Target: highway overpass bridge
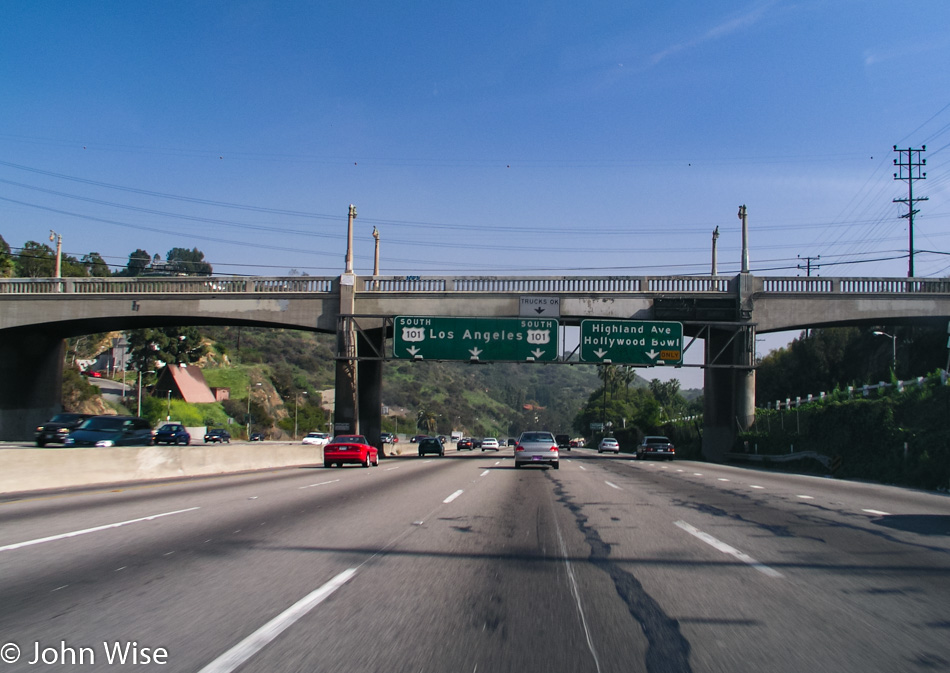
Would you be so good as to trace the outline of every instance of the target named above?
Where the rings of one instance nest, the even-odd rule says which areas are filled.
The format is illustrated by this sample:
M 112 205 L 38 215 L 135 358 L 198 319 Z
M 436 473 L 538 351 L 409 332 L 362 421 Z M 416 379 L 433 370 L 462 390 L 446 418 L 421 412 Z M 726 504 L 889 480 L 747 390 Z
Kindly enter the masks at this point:
M 827 326 L 901 324 L 945 324 L 950 316 L 950 281 L 931 279 L 720 276 L 593 276 L 589 277 L 425 276 L 363 276 L 345 274 L 335 277 L 225 277 L 49 278 L 0 280 L 0 440 L 30 439 L 33 428 L 60 410 L 65 337 L 84 334 L 149 327 L 197 325 L 240 325 L 308 330 L 337 334 L 336 425 L 375 438 L 380 430 L 382 362 L 393 357 L 386 345 L 395 316 L 531 317 L 530 307 L 545 304 L 544 315 L 570 327 L 590 319 L 682 322 L 686 347 L 701 343 L 704 350 L 705 402 L 703 452 L 715 460 L 730 448 L 736 431 L 750 426 L 754 413 L 754 347 L 756 334 Z

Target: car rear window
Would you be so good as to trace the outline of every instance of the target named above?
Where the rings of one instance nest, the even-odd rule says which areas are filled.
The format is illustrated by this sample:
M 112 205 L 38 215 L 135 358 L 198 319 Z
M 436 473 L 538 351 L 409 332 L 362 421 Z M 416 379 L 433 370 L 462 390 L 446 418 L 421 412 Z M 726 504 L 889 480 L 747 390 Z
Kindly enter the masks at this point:
M 533 433 L 524 433 L 521 438 L 521 442 L 554 442 L 554 437 L 550 433 L 540 432 Z

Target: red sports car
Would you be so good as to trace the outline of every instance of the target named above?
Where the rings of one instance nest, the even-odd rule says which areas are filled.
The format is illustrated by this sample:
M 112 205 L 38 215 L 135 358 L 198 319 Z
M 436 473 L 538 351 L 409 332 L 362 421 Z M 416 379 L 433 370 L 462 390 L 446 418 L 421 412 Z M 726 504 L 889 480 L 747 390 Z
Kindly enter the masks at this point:
M 360 464 L 365 467 L 378 466 L 378 449 L 369 445 L 365 437 L 360 435 L 335 436 L 332 441 L 324 447 L 324 467 L 341 466 L 346 463 Z

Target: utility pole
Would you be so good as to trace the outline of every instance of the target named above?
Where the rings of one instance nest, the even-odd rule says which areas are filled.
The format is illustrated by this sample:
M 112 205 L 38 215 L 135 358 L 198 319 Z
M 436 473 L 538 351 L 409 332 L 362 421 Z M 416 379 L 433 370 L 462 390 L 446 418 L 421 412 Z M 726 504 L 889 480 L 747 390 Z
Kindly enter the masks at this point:
M 926 150 L 926 146 L 922 145 L 920 149 L 907 148 L 899 150 L 895 144 L 892 150 L 899 153 L 899 158 L 894 160 L 894 165 L 900 169 L 894 175 L 894 179 L 908 182 L 908 197 L 904 199 L 893 199 L 893 203 L 906 203 L 908 207 L 908 212 L 900 217 L 908 219 L 909 248 L 909 256 L 908 277 L 914 277 L 914 215 L 920 211 L 914 208 L 917 202 L 928 200 L 928 197 L 914 197 L 913 192 L 914 181 L 926 179 L 926 172 L 921 172 L 921 167 L 926 165 L 926 160 L 920 158 L 920 154 Z
M 741 273 L 749 273 L 749 259 L 748 236 L 748 232 L 747 209 L 745 205 L 741 205 L 739 208 L 738 216 L 742 223 L 742 248 L 741 252 L 742 256 L 741 267 Z
M 806 270 L 806 276 L 810 277 L 812 268 L 818 269 L 821 265 L 813 264 L 812 263 L 813 260 L 820 260 L 820 255 L 813 257 L 802 257 L 799 254 L 797 258 L 806 260 L 806 264 L 804 267 L 800 264 L 796 265 L 799 270 Z
M 379 233 L 376 227 L 374 226 L 373 234 L 372 234 L 375 240 L 374 265 L 374 269 L 373 273 L 374 277 L 379 275 Z
M 718 248 L 719 229 L 718 225 L 712 233 L 712 262 L 711 275 L 714 277 L 718 275 L 718 265 L 717 260 L 718 256 L 717 252 Z

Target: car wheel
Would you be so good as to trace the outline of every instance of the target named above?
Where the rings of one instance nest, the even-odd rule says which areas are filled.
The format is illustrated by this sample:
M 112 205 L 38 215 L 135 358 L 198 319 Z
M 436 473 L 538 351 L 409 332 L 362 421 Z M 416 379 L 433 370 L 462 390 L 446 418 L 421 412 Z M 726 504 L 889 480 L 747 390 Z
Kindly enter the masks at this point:
M 36 446 L 40 448 L 41 448 L 45 447 L 46 443 L 46 442 L 37 440 L 39 441 L 36 441 Z
M 522 467 L 521 463 L 515 462 L 515 467 L 516 469 L 520 469 Z
M 362 462 L 362 466 L 368 469 L 371 465 L 371 461 L 368 451 L 365 458 Z
M 333 463 L 331 462 L 325 462 L 324 464 L 324 468 L 331 468 L 333 467 Z
M 560 469 L 559 468 L 559 464 L 560 463 L 557 462 L 553 463 L 553 468 L 556 470 Z
M 603 451 L 599 449 L 598 448 L 598 452 L 599 454 L 603 453 Z

